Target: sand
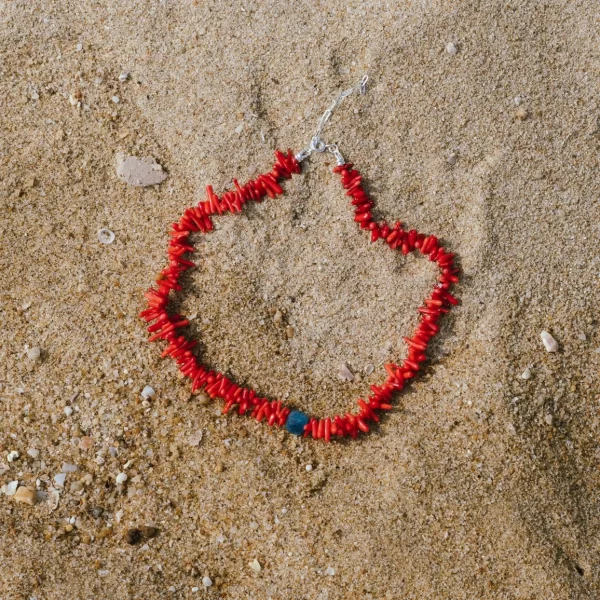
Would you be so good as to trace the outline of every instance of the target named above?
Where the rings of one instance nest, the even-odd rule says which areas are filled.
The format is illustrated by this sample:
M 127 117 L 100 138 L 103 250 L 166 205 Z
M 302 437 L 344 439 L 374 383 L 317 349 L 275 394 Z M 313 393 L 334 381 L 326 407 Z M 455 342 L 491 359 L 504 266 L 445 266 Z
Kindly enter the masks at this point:
M 0 599 L 63 598 L 483 599 L 600 598 L 599 397 L 600 338 L 598 333 L 600 188 L 598 175 L 600 55 L 596 35 L 600 9 L 592 2 L 480 2 L 328 3 L 64 2 L 5 2 L 0 5 L 0 268 L 0 486 L 14 481 L 37 492 L 34 506 L 0 493 Z M 445 321 L 424 374 L 396 400 L 397 408 L 361 441 L 323 445 L 200 404 L 157 345 L 148 344 L 138 313 L 144 306 L 143 292 L 164 265 L 168 226 L 212 184 L 217 193 L 271 166 L 274 148 L 301 150 L 330 101 L 366 73 L 370 76 L 367 94 L 346 98 L 323 134 L 360 168 L 380 217 L 438 235 L 459 257 L 464 276 L 456 292 L 462 303 Z M 206 361 L 266 394 L 320 415 L 348 408 L 381 374 L 384 361 L 404 355 L 402 337 L 416 322 L 415 308 L 435 277 L 429 263 L 371 246 L 355 225 L 332 166 L 332 156 L 312 156 L 281 198 L 217 220 L 218 231 L 198 241 L 202 266 L 187 278 L 181 308 L 191 315 Z M 156 158 L 169 175 L 159 186 L 133 187 L 117 177 L 117 154 Z M 559 342 L 559 352 L 547 353 L 539 337 L 545 329 Z M 344 363 L 360 377 L 351 383 L 337 376 Z M 115 232 L 112 245 L 97 242 L 101 227 Z M 140 391 L 149 384 L 157 393 L 144 402 Z M 70 465 L 63 488 L 53 478 Z M 42 351 L 35 361 L 26 352 L 36 346 Z

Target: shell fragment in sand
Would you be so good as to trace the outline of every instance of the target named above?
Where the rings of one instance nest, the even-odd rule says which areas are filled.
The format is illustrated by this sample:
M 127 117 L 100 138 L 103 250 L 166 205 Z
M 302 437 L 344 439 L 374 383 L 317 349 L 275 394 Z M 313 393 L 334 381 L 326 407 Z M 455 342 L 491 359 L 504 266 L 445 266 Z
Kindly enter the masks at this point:
M 557 342 L 550 333 L 546 331 L 542 331 L 540 335 L 545 348 L 549 352 L 557 352 L 558 348 L 558 344 Z
M 123 181 L 132 186 L 144 187 L 159 184 L 166 179 L 167 175 L 163 170 L 161 165 L 157 163 L 155 159 L 151 157 L 138 158 L 133 156 L 127 156 L 120 152 L 116 157 L 116 172 L 118 177 Z

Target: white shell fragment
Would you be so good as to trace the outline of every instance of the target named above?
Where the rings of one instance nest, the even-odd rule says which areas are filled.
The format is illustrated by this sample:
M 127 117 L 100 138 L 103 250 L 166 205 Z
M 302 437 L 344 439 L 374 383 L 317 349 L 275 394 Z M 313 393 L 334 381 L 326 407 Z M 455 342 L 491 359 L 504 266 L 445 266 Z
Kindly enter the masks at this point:
M 549 352 L 557 352 L 558 348 L 558 344 L 557 342 L 550 333 L 546 331 L 542 331 L 540 335 L 545 348 Z
M 166 179 L 167 175 L 163 170 L 161 165 L 156 162 L 154 158 L 150 157 L 137 158 L 133 156 L 129 156 L 119 153 L 116 157 L 116 172 L 118 177 L 127 184 L 135 186 L 142 187 L 159 184 Z
M 116 482 L 119 486 L 120 485 L 126 482 L 128 478 L 127 474 L 123 472 L 120 472 L 116 477 Z
M 29 360 L 34 361 L 39 360 L 41 355 L 41 349 L 38 347 L 34 346 L 34 347 L 28 349 L 27 351 L 27 355 Z
M 56 475 L 53 477 L 55 484 L 60 487 L 64 487 L 65 482 L 66 478 L 66 474 L 65 473 L 61 473 Z
M 146 400 L 154 396 L 155 394 L 155 390 L 150 386 L 145 386 L 142 391 L 141 394 L 142 398 Z
M 8 496 L 12 496 L 16 493 L 18 485 L 18 481 L 14 480 L 16 481 L 12 481 L 5 486 L 5 494 Z
M 527 380 L 531 378 L 531 369 L 528 367 L 527 366 L 521 375 L 521 377 L 522 379 Z
M 111 244 L 115 238 L 115 234 L 110 230 L 106 228 L 101 228 L 97 234 L 98 241 L 103 244 Z
M 354 379 L 354 375 L 349 369 L 347 365 L 343 365 L 339 373 L 340 380 L 341 379 L 345 381 L 351 381 Z
M 260 572 L 262 568 L 260 564 L 257 559 L 254 559 L 252 562 L 248 563 L 248 566 L 256 573 L 260 573 Z

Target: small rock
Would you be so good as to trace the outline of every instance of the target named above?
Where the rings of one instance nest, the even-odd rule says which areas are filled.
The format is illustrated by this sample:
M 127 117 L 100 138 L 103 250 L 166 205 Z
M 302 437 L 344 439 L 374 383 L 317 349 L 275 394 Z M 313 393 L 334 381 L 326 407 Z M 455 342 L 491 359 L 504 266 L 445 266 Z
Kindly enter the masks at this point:
M 61 470 L 62 473 L 72 473 L 77 471 L 78 470 L 78 466 L 73 464 L 67 463 L 63 463 Z
M 531 378 L 531 369 L 528 367 L 527 366 L 521 375 L 521 377 L 522 379 L 527 380 Z
M 71 406 L 67 406 L 63 409 L 66 416 L 71 416 L 73 412 L 73 408 Z
M 311 465 L 310 463 L 306 465 L 305 468 L 306 471 L 309 472 L 313 470 L 313 468 L 312 463 Z
M 65 482 L 66 478 L 66 474 L 65 473 L 62 473 L 55 475 L 53 479 L 56 484 L 60 487 L 64 487 Z
M 24 486 L 20 486 L 17 490 L 13 497 L 15 501 L 24 503 L 28 504 L 32 506 L 35 504 L 36 498 L 34 491 Z
M 126 473 L 122 472 L 116 476 L 116 481 L 117 485 L 121 485 L 127 481 L 128 477 Z
M 212 586 L 212 581 L 210 577 L 206 576 L 204 576 L 202 580 L 202 583 L 204 587 L 208 587 Z
M 354 375 L 349 369 L 347 365 L 343 365 L 339 373 L 339 378 L 345 381 L 350 381 L 354 380 Z
M 520 120 L 525 120 L 530 115 L 525 107 L 520 107 L 516 110 L 515 115 L 515 117 Z
M 137 528 L 132 528 L 127 530 L 124 536 L 125 541 L 129 544 L 132 545 L 138 544 L 142 539 L 142 535 L 141 531 Z
M 130 73 L 122 71 L 124 72 L 121 72 L 118 78 L 121 83 L 122 83 L 126 82 L 129 78 L 129 74 Z
M 188 444 L 191 446 L 195 447 L 199 445 L 201 441 L 203 436 L 203 432 L 199 429 L 198 431 L 192 434 L 188 437 Z
M 457 159 L 457 155 L 455 153 L 451 153 L 448 157 L 447 160 L 448 164 L 452 166 L 456 164 Z
M 152 539 L 153 538 L 157 536 L 159 531 L 157 527 L 151 526 L 143 526 L 139 528 L 139 529 L 144 540 Z
M 374 369 L 374 365 L 373 364 L 369 364 L 365 366 L 364 371 L 366 375 L 369 375 L 373 373 Z
M 582 341 L 586 341 L 587 339 L 587 337 L 585 333 L 579 333 L 577 337 L 578 337 L 578 339 Z
M 553 421 L 553 415 L 549 414 L 547 414 L 545 418 L 545 422 L 549 425 L 552 425 Z
M 209 404 L 210 400 L 209 396 L 204 392 L 202 392 L 197 395 L 197 400 L 200 405 L 204 406 Z
M 27 351 L 27 355 L 28 359 L 32 361 L 36 361 L 40 359 L 41 355 L 41 349 L 38 347 L 34 346 L 34 347 L 28 349 Z
M 81 491 L 84 487 L 83 483 L 79 481 L 73 481 L 70 485 L 70 491 L 74 493 Z
M 456 55 L 458 51 L 457 47 L 453 42 L 449 42 L 446 46 L 446 52 L 450 55 Z
M 78 43 L 76 46 L 76 50 L 77 52 L 81 52 L 83 48 L 83 44 L 82 43 Z
M 273 320 L 276 325 L 278 325 L 281 323 L 282 319 L 282 313 L 280 310 L 276 310 L 276 311 L 273 316 Z
M 330 576 L 334 576 L 335 574 L 335 569 L 334 569 L 331 567 L 329 565 L 325 571 L 325 575 Z
M 289 326 L 286 329 L 286 335 L 288 339 L 290 339 L 294 337 L 295 331 L 293 327 Z
M 163 170 L 161 165 L 156 162 L 154 158 L 150 157 L 139 158 L 132 156 L 126 156 L 121 153 L 116 156 L 117 165 L 116 170 L 118 178 L 130 185 L 141 187 L 159 184 L 166 179 L 167 175 Z
M 248 563 L 248 566 L 257 574 L 261 572 L 262 568 L 258 560 L 256 559 L 255 558 L 252 562 Z
M 16 493 L 18 486 L 18 481 L 14 480 L 16 481 L 12 481 L 5 486 L 5 494 L 8 496 L 12 496 Z
M 116 104 L 118 104 L 120 101 L 120 97 L 115 95 L 111 97 L 112 102 Z
M 550 333 L 546 331 L 542 331 L 540 335 L 545 348 L 549 352 L 557 352 L 558 348 L 558 344 L 557 342 Z
M 142 398 L 146 400 L 149 399 L 155 395 L 155 391 L 151 386 L 147 385 L 143 389 L 141 393 Z
M 215 465 L 214 469 L 214 473 L 218 474 L 223 472 L 224 471 L 224 467 L 222 463 L 220 462 L 219 462 Z
M 93 440 L 91 437 L 87 436 L 83 436 L 80 440 L 78 446 L 79 449 L 84 451 L 90 449 L 93 445 Z
M 36 459 L 38 458 L 39 454 L 39 450 L 34 448 L 30 448 L 27 452 L 27 453 L 31 458 Z
M 9 463 L 11 463 L 17 460 L 19 457 L 20 456 L 18 452 L 13 450 L 14 451 L 10 451 L 7 455 L 7 459 Z

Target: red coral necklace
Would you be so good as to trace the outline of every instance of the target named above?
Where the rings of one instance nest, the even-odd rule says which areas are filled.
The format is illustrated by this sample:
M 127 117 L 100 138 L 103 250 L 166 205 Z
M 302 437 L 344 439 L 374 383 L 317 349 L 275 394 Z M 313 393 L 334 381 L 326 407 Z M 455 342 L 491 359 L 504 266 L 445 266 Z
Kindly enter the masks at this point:
M 149 324 L 150 341 L 165 340 L 168 344 L 162 353 L 163 357 L 170 356 L 176 361 L 181 372 L 192 380 L 192 393 L 204 389 L 210 398 L 224 400 L 223 414 L 235 409 L 241 415 L 248 415 L 271 426 L 285 427 L 291 433 L 328 441 L 333 437 L 358 437 L 359 433 L 368 433 L 372 422 L 380 422 L 379 412 L 391 410 L 393 396 L 421 371 L 429 342 L 439 331 L 438 319 L 459 301 L 448 290 L 459 281 L 453 254 L 445 251 L 436 236 L 422 234 L 413 229 L 406 232 L 399 221 L 393 225 L 374 221 L 371 211 L 374 204 L 362 186 L 362 177 L 352 164 L 345 161 L 336 145 L 325 143 L 320 136 L 325 124 L 341 101 L 356 90 L 364 94 L 367 79 L 366 75 L 357 87 L 342 92 L 322 117 L 308 147 L 298 153 L 275 151 L 276 160 L 271 170 L 242 185 L 234 178 L 235 189 L 217 197 L 211 186 L 207 186 L 207 199 L 185 210 L 179 221 L 173 224 L 168 249 L 169 265 L 161 271 L 156 284 L 145 293 L 149 307 L 139 314 Z M 418 309 L 420 321 L 412 337 L 404 337 L 408 352 L 401 364 L 389 363 L 385 365 L 387 376 L 380 385 L 370 385 L 370 394 L 357 400 L 358 411 L 324 418 L 312 417 L 299 410 L 284 405 L 281 400 L 270 400 L 260 396 L 252 389 L 239 386 L 223 374 L 202 365 L 193 352 L 197 342 L 180 333 L 189 323 L 184 316 L 169 313 L 169 303 L 173 295 L 183 290 L 179 280 L 182 274 L 196 264 L 183 256 L 196 251 L 189 237 L 195 232 L 209 233 L 213 228 L 212 215 L 237 214 L 249 200 L 259 202 L 267 196 L 271 199 L 284 192 L 279 183 L 301 172 L 300 163 L 315 153 L 329 152 L 336 158 L 337 166 L 332 170 L 338 174 L 355 213 L 354 219 L 360 228 L 370 232 L 371 243 L 380 242 L 405 254 L 417 250 L 439 266 L 441 273 L 432 292 Z

